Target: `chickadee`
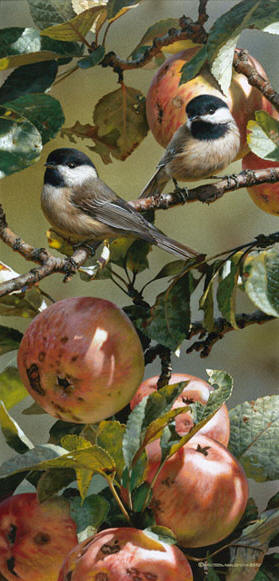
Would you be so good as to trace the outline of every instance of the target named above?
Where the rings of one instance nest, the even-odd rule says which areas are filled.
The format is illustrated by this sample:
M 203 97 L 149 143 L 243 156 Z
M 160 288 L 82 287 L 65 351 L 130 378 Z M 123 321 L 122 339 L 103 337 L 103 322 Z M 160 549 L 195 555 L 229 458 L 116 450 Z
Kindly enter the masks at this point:
M 196 251 L 166 236 L 150 223 L 126 201 L 121 198 L 103 182 L 99 178 L 95 167 L 89 157 L 82 152 L 71 148 L 60 148 L 51 152 L 47 159 L 44 183 L 41 198 L 42 209 L 47 219 L 59 234 L 74 243 L 87 242 L 92 244 L 96 248 L 105 238 L 115 238 L 121 236 L 134 236 L 142 239 L 184 259 L 199 255 Z
M 202 94 L 192 99 L 186 106 L 187 121 L 177 130 L 169 143 L 163 156 L 157 166 L 157 170 L 145 187 L 139 198 L 160 195 L 168 181 L 172 178 L 177 189 L 177 180 L 190 181 L 202 179 L 222 170 L 236 158 L 240 147 L 240 134 L 236 123 L 226 103 L 217 96 L 206 94 Z

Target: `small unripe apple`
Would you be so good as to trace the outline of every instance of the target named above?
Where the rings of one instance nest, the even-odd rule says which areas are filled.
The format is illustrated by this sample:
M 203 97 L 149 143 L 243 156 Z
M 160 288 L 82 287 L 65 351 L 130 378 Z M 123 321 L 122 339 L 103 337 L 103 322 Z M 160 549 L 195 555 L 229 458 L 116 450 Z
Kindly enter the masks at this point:
M 210 393 L 214 389 L 207 382 L 197 377 L 184 373 L 174 373 L 171 377 L 169 384 L 172 384 L 188 380 L 189 382 L 175 402 L 172 408 L 180 407 L 184 404 L 186 405 L 197 401 L 205 405 L 207 403 Z M 215 439 L 227 447 L 230 435 L 230 422 L 227 408 L 224 403 L 221 408 L 216 413 L 211 420 L 209 420 L 198 432 Z M 157 390 L 157 386 L 158 376 L 154 376 L 143 381 L 131 401 L 130 406 L 132 410 L 143 398 Z M 176 432 L 181 436 L 187 434 L 193 426 L 193 419 L 190 411 L 179 415 L 175 420 L 176 426 Z
M 112 302 L 100 298 L 84 297 L 76 297 L 58 301 L 40 313 L 31 323 L 24 335 L 18 352 L 18 366 L 22 381 L 33 398 L 50 414 L 64 421 L 83 423 L 94 423 L 111 416 L 127 405 L 134 394 L 143 377 L 144 363 L 142 347 L 134 327 L 124 312 Z
M 64 559 L 68 553 L 78 542 L 75 522 L 70 518 L 69 503 L 62 497 L 54 497 L 40 504 L 35 493 L 25 493 L 12 496 L 0 503 L 0 572 L 9 581 L 56 581 L 59 571 Z
M 247 190 L 253 201 L 261 210 L 274 215 L 279 215 L 279 181 L 274 183 L 265 183 L 248 187 Z M 260 158 L 252 152 L 251 152 L 242 159 L 242 170 L 250 169 L 254 170 L 275 167 L 279 168 L 279 162 L 270 161 Z
M 67 557 L 60 572 L 58 581 L 164 581 L 193 581 L 192 572 L 188 561 L 182 552 L 175 546 L 150 538 L 141 530 L 123 527 L 104 530 L 76 546 Z
M 239 463 L 223 445 L 214 440 L 203 435 L 198 434 L 166 461 L 159 473 L 154 485 L 150 506 L 152 510 L 157 524 L 168 527 L 173 531 L 181 545 L 187 547 L 198 547 L 210 545 L 220 541 L 232 533 L 239 521 L 245 509 L 248 497 L 248 486 L 245 474 Z M 160 464 L 156 441 L 146 448 L 148 461 L 145 479 L 148 483 L 152 482 Z
M 185 63 L 190 61 L 200 48 L 193 47 L 172 56 L 163 63 L 154 76 L 146 98 L 146 109 L 148 124 L 156 140 L 165 148 L 178 128 L 185 123 L 186 118 L 185 107 L 190 100 L 201 94 L 212 94 L 226 101 L 239 128 L 241 139 L 241 144 L 238 158 L 243 157 L 248 151 L 246 136 L 246 128 L 248 120 L 254 119 L 254 112 L 262 108 L 270 113 L 271 105 L 256 88 L 251 86 L 245 76 L 233 71 L 232 81 L 227 98 L 223 95 L 216 80 L 210 72 L 209 66 L 205 65 L 197 76 L 184 84 L 179 85 L 181 74 L 180 70 Z M 250 61 L 262 77 L 266 78 L 265 71 L 256 59 L 249 56 Z

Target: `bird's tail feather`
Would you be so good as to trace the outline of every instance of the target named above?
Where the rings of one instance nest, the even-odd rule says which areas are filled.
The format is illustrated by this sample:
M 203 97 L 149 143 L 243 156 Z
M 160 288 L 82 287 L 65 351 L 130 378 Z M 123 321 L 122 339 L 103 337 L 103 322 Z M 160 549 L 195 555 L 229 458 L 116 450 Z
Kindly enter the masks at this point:
M 140 194 L 139 198 L 145 198 L 151 196 L 158 197 L 161 193 L 169 180 L 169 176 L 166 173 L 163 167 L 159 167 L 153 175 Z
M 193 249 L 180 243 L 175 240 L 164 235 L 159 233 L 153 237 L 156 245 L 160 248 L 177 256 L 184 259 L 188 259 L 194 256 L 201 256 L 201 254 Z

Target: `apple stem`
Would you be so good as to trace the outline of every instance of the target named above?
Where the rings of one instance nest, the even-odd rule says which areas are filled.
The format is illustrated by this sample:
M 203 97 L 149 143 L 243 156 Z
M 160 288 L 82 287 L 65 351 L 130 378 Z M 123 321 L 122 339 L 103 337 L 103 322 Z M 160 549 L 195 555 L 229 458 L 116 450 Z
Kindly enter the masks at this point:
M 126 519 L 129 523 L 130 524 L 132 524 L 130 517 L 125 507 L 117 493 L 112 481 L 111 478 L 107 478 L 107 481 L 110 489 L 121 511 Z

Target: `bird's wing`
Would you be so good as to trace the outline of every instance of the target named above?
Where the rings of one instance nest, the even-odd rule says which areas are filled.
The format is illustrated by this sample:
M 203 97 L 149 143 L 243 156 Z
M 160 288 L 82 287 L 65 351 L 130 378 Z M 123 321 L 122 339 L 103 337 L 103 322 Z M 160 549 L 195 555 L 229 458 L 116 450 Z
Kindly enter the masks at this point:
M 139 198 L 145 198 L 150 196 L 159 197 L 161 193 L 171 177 L 171 174 L 166 167 L 176 156 L 183 153 L 185 149 L 185 144 L 189 131 L 186 125 L 182 125 L 175 133 L 158 164 L 155 172 L 142 191 Z
M 159 231 L 153 225 L 146 221 L 144 217 L 138 212 L 127 202 L 115 194 L 102 180 L 91 181 L 83 189 L 75 192 L 72 198 L 74 205 L 94 219 L 110 227 L 120 234 L 123 233 L 127 235 L 127 231 L 132 235 L 140 235 L 140 237 L 150 242 L 154 242 L 154 238 L 152 235 L 152 229 L 156 233 Z
M 177 130 L 168 145 L 166 149 L 164 154 L 160 160 L 157 166 L 159 168 L 165 167 L 169 163 L 178 155 L 184 152 L 185 148 L 185 142 L 189 133 L 188 127 L 184 124 Z

